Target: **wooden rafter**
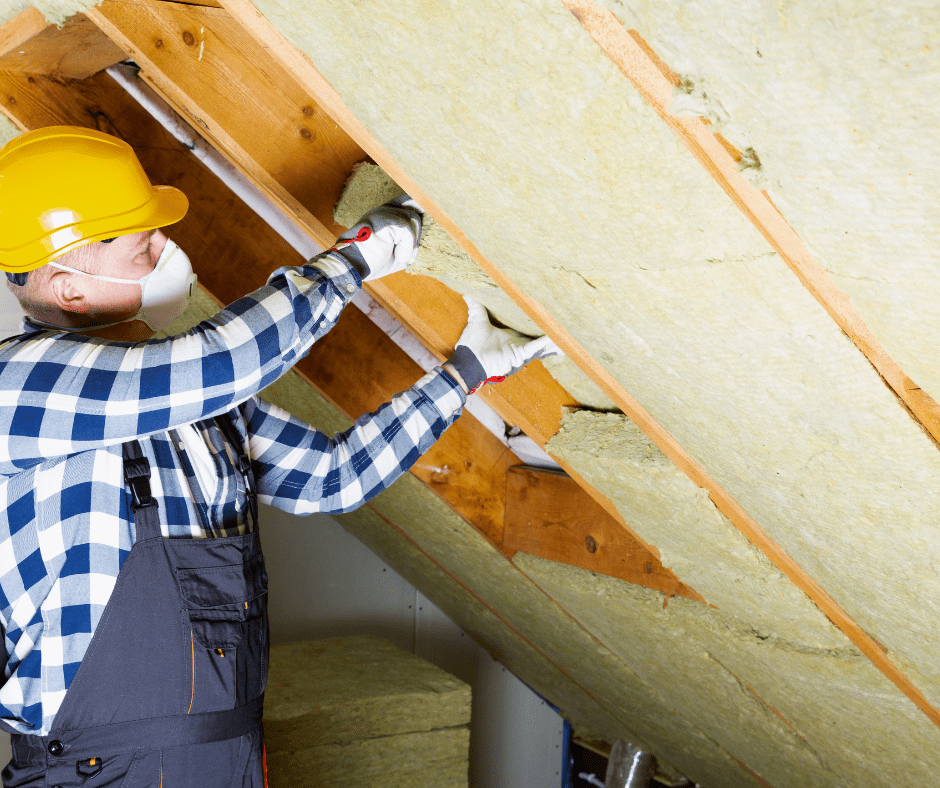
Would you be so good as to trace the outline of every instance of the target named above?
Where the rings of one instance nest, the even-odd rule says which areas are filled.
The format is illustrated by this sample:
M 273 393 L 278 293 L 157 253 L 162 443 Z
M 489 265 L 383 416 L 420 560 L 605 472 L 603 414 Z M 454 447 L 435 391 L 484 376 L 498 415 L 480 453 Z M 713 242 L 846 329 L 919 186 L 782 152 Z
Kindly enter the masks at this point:
M 83 14 L 77 14 L 61 27 L 47 23 L 41 12 L 31 5 L 0 29 L 0 71 L 82 79 L 118 62 L 125 57 L 124 51 L 119 47 Z

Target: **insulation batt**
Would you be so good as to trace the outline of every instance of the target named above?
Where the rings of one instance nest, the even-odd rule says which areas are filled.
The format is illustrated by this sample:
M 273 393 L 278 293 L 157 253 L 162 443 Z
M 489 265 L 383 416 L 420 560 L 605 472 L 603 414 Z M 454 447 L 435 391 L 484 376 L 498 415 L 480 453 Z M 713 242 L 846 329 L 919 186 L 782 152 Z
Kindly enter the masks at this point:
M 53 24 L 62 25 L 67 19 L 75 14 L 83 12 L 97 4 L 94 0 L 5 0 L 0 6 L 0 26 L 29 7 L 34 6 L 41 12 L 49 23 Z
M 340 8 L 325 0 L 307 2 L 303 15 L 285 0 L 257 0 L 259 9 L 307 54 L 361 122 L 492 262 L 546 308 L 860 625 L 888 649 L 888 655 L 935 704 L 940 704 L 940 538 L 940 452 L 896 400 L 864 358 L 560 2 L 537 0 L 510 4 L 489 0 L 468 4 L 405 0 L 392 6 L 374 0 Z M 937 16 L 915 3 L 900 3 L 866 14 L 849 13 L 861 5 L 827 5 L 827 19 L 799 51 L 851 103 L 859 88 L 854 79 L 873 80 L 872 101 L 898 99 L 875 78 L 907 62 L 925 87 L 940 71 L 927 61 L 896 60 L 889 34 L 916 18 Z M 761 53 L 774 80 L 763 101 L 785 101 L 788 116 L 818 118 L 819 137 L 852 140 L 852 122 L 824 103 L 792 104 L 791 97 L 817 95 L 819 88 L 810 66 L 775 65 L 773 48 Z M 695 4 L 651 3 L 649 19 L 678 18 L 673 49 L 666 49 L 670 31 L 650 38 L 667 61 L 684 46 L 685 61 L 670 64 L 690 74 L 708 75 L 732 124 L 740 105 L 724 96 L 718 77 L 697 61 Z M 906 304 L 923 306 L 924 320 L 913 330 L 898 316 L 899 336 L 934 341 L 924 301 L 935 291 L 922 241 L 916 254 L 892 256 L 885 264 L 918 291 Z M 714 27 L 751 36 L 779 8 L 749 14 L 729 4 L 715 14 Z M 932 199 L 909 211 L 892 207 L 906 193 L 885 181 L 886 211 L 930 232 Z M 793 183 L 821 183 L 841 160 L 819 160 L 820 149 L 786 173 Z M 830 58 L 880 35 L 887 53 L 849 69 Z M 855 194 L 880 207 L 877 169 L 846 167 Z M 928 125 L 916 124 L 917 135 L 935 127 L 929 90 L 902 119 L 877 129 L 913 128 L 911 118 L 922 109 Z M 832 202 L 821 189 L 803 189 L 806 214 L 828 223 Z M 791 27 L 813 13 L 808 3 L 778 6 Z M 890 171 L 908 181 L 910 198 L 933 193 L 905 168 Z M 772 176 L 777 165 L 773 152 L 755 138 L 750 142 Z M 867 213 L 862 226 L 878 227 Z
M 727 724 L 726 738 L 735 737 L 734 745 L 724 744 L 774 787 L 889 788 L 899 784 L 926 786 L 936 784 L 936 728 L 864 658 L 848 648 L 840 653 L 794 648 L 741 627 L 740 621 L 689 600 L 674 597 L 664 609 L 660 593 L 614 579 L 520 554 L 515 562 L 557 601 L 644 678 L 661 690 L 667 702 L 685 708 L 690 718 L 706 732 Z M 886 747 L 885 736 L 890 731 L 891 742 Z
M 491 315 L 502 324 L 529 336 L 540 336 L 544 333 L 493 281 L 430 215 L 425 215 L 418 255 L 408 269 L 411 274 L 431 276 L 463 295 L 470 296 L 485 306 Z M 352 226 L 367 212 L 402 193 L 402 189 L 378 166 L 364 162 L 355 167 L 335 207 L 333 220 L 346 227 Z M 564 356 L 553 356 L 543 360 L 543 364 L 559 382 L 578 402 L 593 409 L 615 411 L 620 409 L 572 362 Z
M 940 401 L 940 248 L 936 241 L 940 228 L 940 151 L 936 139 L 940 121 L 940 14 L 932 0 L 902 0 L 885 4 L 868 0 L 785 0 L 776 4 L 751 0 L 724 0 L 720 4 L 699 0 L 629 2 L 600 0 L 630 28 L 636 28 L 662 59 L 686 78 L 689 88 L 701 101 L 687 110 L 719 119 L 721 132 L 741 149 L 754 148 L 761 162 L 759 186 L 768 188 L 775 204 L 831 274 L 896 361 L 927 392 Z M 681 100 L 672 110 L 685 111 Z
M 696 486 L 624 415 L 579 411 L 568 414 L 547 448 L 551 453 L 580 470 L 590 484 L 611 499 L 634 533 L 659 550 L 662 562 L 712 604 L 764 638 L 789 642 L 794 649 L 855 651 L 841 631 L 834 627 L 817 607 L 772 564 L 714 507 L 706 491 Z

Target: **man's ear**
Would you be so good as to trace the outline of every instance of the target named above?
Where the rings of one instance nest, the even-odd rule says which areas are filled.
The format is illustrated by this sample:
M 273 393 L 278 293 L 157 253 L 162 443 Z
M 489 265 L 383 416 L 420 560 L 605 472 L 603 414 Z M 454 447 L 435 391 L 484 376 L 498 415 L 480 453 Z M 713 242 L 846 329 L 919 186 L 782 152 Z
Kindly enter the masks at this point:
M 89 308 L 85 292 L 80 285 L 78 276 L 68 271 L 57 269 L 51 275 L 47 283 L 50 290 L 52 302 L 62 310 L 79 314 L 87 312 Z

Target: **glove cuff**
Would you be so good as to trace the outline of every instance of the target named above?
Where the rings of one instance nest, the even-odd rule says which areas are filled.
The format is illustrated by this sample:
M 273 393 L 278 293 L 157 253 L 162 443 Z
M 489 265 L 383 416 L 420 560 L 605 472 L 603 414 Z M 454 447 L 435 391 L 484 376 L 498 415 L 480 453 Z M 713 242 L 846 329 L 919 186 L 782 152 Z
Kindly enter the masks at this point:
M 458 345 L 446 363 L 451 364 L 458 372 L 469 390 L 468 394 L 473 394 L 487 383 L 496 383 L 504 381 L 506 376 L 492 376 L 488 377 L 482 365 L 477 357 L 469 347 L 464 345 Z
M 464 345 L 458 345 L 446 363 L 451 364 L 458 372 L 471 393 L 481 385 L 487 376 L 484 369 L 471 349 Z

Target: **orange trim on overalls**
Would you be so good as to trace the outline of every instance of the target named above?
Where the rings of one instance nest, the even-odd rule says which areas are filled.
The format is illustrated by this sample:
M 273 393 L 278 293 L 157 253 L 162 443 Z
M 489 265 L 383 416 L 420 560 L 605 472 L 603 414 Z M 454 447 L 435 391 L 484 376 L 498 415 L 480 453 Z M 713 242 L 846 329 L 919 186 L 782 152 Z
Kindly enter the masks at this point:
M 187 714 L 191 712 L 194 700 L 195 680 L 195 662 L 194 639 L 194 634 L 191 628 L 191 639 L 192 661 L 192 681 L 191 700 Z

